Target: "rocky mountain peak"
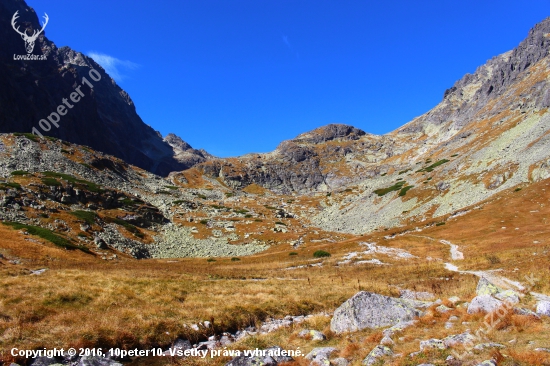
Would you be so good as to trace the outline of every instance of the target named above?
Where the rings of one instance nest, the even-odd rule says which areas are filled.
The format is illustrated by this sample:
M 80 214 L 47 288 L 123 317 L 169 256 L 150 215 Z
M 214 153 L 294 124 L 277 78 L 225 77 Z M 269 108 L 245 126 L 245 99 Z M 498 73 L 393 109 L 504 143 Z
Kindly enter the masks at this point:
M 331 124 L 314 129 L 311 131 L 301 134 L 291 141 L 298 143 L 311 143 L 316 144 L 333 140 L 356 140 L 360 137 L 366 134 L 364 131 L 349 125 L 343 124 Z
M 186 142 L 180 137 L 172 133 L 169 133 L 164 139 L 164 141 L 174 148 L 177 148 L 183 151 L 191 149 L 193 149 L 191 145 Z
M 19 34 L 12 29 L 11 19 L 17 10 L 19 15 L 18 22 L 20 29 L 41 29 L 42 27 L 35 11 L 22 0 L 0 1 L 0 122 L 0 133 L 37 131 L 44 135 L 87 146 L 122 159 L 129 163 L 160 175 L 167 175 L 171 172 L 189 168 L 188 164 L 182 164 L 176 157 L 172 146 L 163 140 L 154 129 L 144 123 L 137 113 L 133 102 L 128 94 L 118 86 L 99 64 L 83 54 L 67 47 L 59 48 L 42 33 L 37 39 L 33 51 L 33 55 L 46 57 L 46 59 L 29 61 L 21 59 L 14 60 L 13 54 L 26 54 L 25 45 Z M 76 87 L 80 87 L 84 96 L 71 110 L 60 118 L 53 127 L 48 121 L 60 105 L 63 99 L 67 100 Z M 94 73 L 93 82 L 90 76 L 90 72 Z M 84 83 L 85 77 L 89 84 Z

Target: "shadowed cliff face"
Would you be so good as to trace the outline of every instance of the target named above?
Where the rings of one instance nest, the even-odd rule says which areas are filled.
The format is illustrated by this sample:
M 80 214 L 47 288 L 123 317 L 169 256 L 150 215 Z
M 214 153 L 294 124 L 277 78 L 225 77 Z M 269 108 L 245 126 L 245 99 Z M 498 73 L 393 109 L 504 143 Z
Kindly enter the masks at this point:
M 28 61 L 14 60 L 14 55 L 26 55 L 25 43 L 19 34 L 11 26 L 11 18 L 17 10 L 20 18 L 16 20 L 20 30 L 40 30 L 37 14 L 21 0 L 2 0 L 0 7 L 0 132 L 31 132 L 34 127 L 43 134 L 60 138 L 64 140 L 92 147 L 97 150 L 119 157 L 127 162 L 160 175 L 167 175 L 172 171 L 188 168 L 189 164 L 177 162 L 172 148 L 157 132 L 143 122 L 136 112 L 135 107 L 128 94 L 117 85 L 94 60 L 67 47 L 58 48 L 44 36 L 48 28 L 36 39 L 33 55 L 46 55 L 47 60 L 36 60 Z M 74 106 L 58 121 L 59 127 L 52 126 L 51 130 L 46 132 L 39 128 L 39 120 L 45 119 L 61 105 L 63 98 L 67 98 L 70 105 Z M 77 103 L 71 102 L 69 98 L 78 86 L 84 95 Z M 99 81 L 92 80 L 89 73 L 94 68 L 101 77 Z M 83 83 L 84 76 L 92 84 L 93 88 Z

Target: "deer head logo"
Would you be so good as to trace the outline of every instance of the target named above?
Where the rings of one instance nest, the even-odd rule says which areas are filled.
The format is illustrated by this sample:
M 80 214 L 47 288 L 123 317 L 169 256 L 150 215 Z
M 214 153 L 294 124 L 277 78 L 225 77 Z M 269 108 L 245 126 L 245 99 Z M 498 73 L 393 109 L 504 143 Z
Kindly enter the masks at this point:
M 48 15 L 45 12 L 44 20 L 45 20 L 40 31 L 34 30 L 32 35 L 30 37 L 27 33 L 27 29 L 23 32 L 19 31 L 19 28 L 16 24 L 16 20 L 19 18 L 18 11 L 16 11 L 12 18 L 11 24 L 14 30 L 19 34 L 20 34 L 25 43 L 25 47 L 28 54 L 32 53 L 35 45 L 35 42 L 38 37 L 43 31 L 48 23 L 49 19 Z

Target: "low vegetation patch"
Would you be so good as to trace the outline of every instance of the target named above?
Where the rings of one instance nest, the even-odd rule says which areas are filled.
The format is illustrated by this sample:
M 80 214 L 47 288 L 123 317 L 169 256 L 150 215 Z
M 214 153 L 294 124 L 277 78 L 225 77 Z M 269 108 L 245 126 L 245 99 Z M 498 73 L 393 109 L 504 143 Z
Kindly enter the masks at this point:
M 23 136 L 35 142 L 38 142 L 39 140 L 39 138 L 35 135 L 31 133 L 14 133 L 14 136 Z
M 74 245 L 67 239 L 55 234 L 50 230 L 35 226 L 27 225 L 19 223 L 13 222 L 2 222 L 3 224 L 11 227 L 17 230 L 26 230 L 29 234 L 37 236 L 41 238 L 49 241 L 55 245 L 62 248 L 69 250 L 75 250 L 77 249 L 87 253 L 91 253 L 86 247 Z
M 12 171 L 11 174 L 13 176 L 22 176 L 30 174 L 28 171 L 16 170 L 17 171 Z
M 406 182 L 404 181 L 400 181 L 389 187 L 381 189 L 378 189 L 373 192 L 380 196 L 384 196 L 384 195 L 393 191 L 397 191 L 402 189 Z
M 328 252 L 323 250 L 318 250 L 313 253 L 313 257 L 318 258 L 326 257 L 330 257 L 332 255 Z
M 401 189 L 399 193 L 399 196 L 405 196 L 408 190 L 409 190 L 415 186 L 409 185 L 411 186 L 406 186 Z
M 417 171 L 418 172 L 432 172 L 434 169 L 435 168 L 441 165 L 450 161 L 451 160 L 446 159 L 442 159 L 432 164 Z M 427 160 L 426 163 L 429 163 Z
M 82 220 L 83 220 L 90 225 L 93 225 L 97 216 L 98 215 L 94 212 L 81 210 L 77 210 L 77 211 L 70 212 L 70 214 Z
M 61 173 L 48 171 L 42 173 L 46 178 L 41 179 L 46 185 L 62 185 L 56 179 L 62 179 L 70 183 L 77 185 L 82 185 L 86 187 L 90 192 L 101 193 L 102 191 L 98 185 L 92 182 L 80 179 L 68 174 Z M 53 184 L 49 184 L 45 182 L 53 183 Z M 59 183 L 59 184 L 54 183 L 55 182 Z
M 11 182 L 3 182 L 1 183 L 0 184 L 0 190 L 6 190 L 10 188 L 21 189 L 21 185 L 17 183 Z

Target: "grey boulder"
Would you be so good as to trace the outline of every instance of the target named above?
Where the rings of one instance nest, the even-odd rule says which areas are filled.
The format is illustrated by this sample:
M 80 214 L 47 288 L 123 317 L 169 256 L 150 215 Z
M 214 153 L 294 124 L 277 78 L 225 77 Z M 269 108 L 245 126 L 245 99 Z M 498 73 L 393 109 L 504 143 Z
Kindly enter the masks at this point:
M 536 312 L 539 316 L 540 315 L 550 316 L 550 301 L 540 301 L 537 303 Z
M 297 335 L 301 338 L 308 338 L 314 341 L 321 341 L 326 339 L 326 336 L 322 333 L 316 330 L 303 330 Z
M 378 362 L 379 359 L 384 356 L 388 356 L 393 355 L 393 352 L 389 347 L 381 345 L 378 345 L 372 350 L 371 351 L 363 361 L 362 364 L 368 366 L 372 365 Z
M 415 308 L 415 302 L 409 300 L 394 298 L 369 292 L 361 291 L 342 304 L 339 308 L 335 310 L 334 315 L 331 321 L 331 330 L 336 333 L 350 332 L 370 328 L 372 329 L 387 326 L 392 326 L 398 323 L 412 320 L 413 318 L 421 315 L 421 312 Z
M 304 357 L 312 362 L 311 363 L 312 366 L 319 366 L 330 365 L 329 359 L 331 354 L 337 351 L 337 349 L 332 347 L 319 347 L 314 349 Z
M 489 313 L 494 311 L 503 305 L 503 302 L 499 300 L 494 298 L 490 295 L 477 295 L 472 301 L 469 305 L 467 310 L 468 314 L 473 314 L 479 312 Z

